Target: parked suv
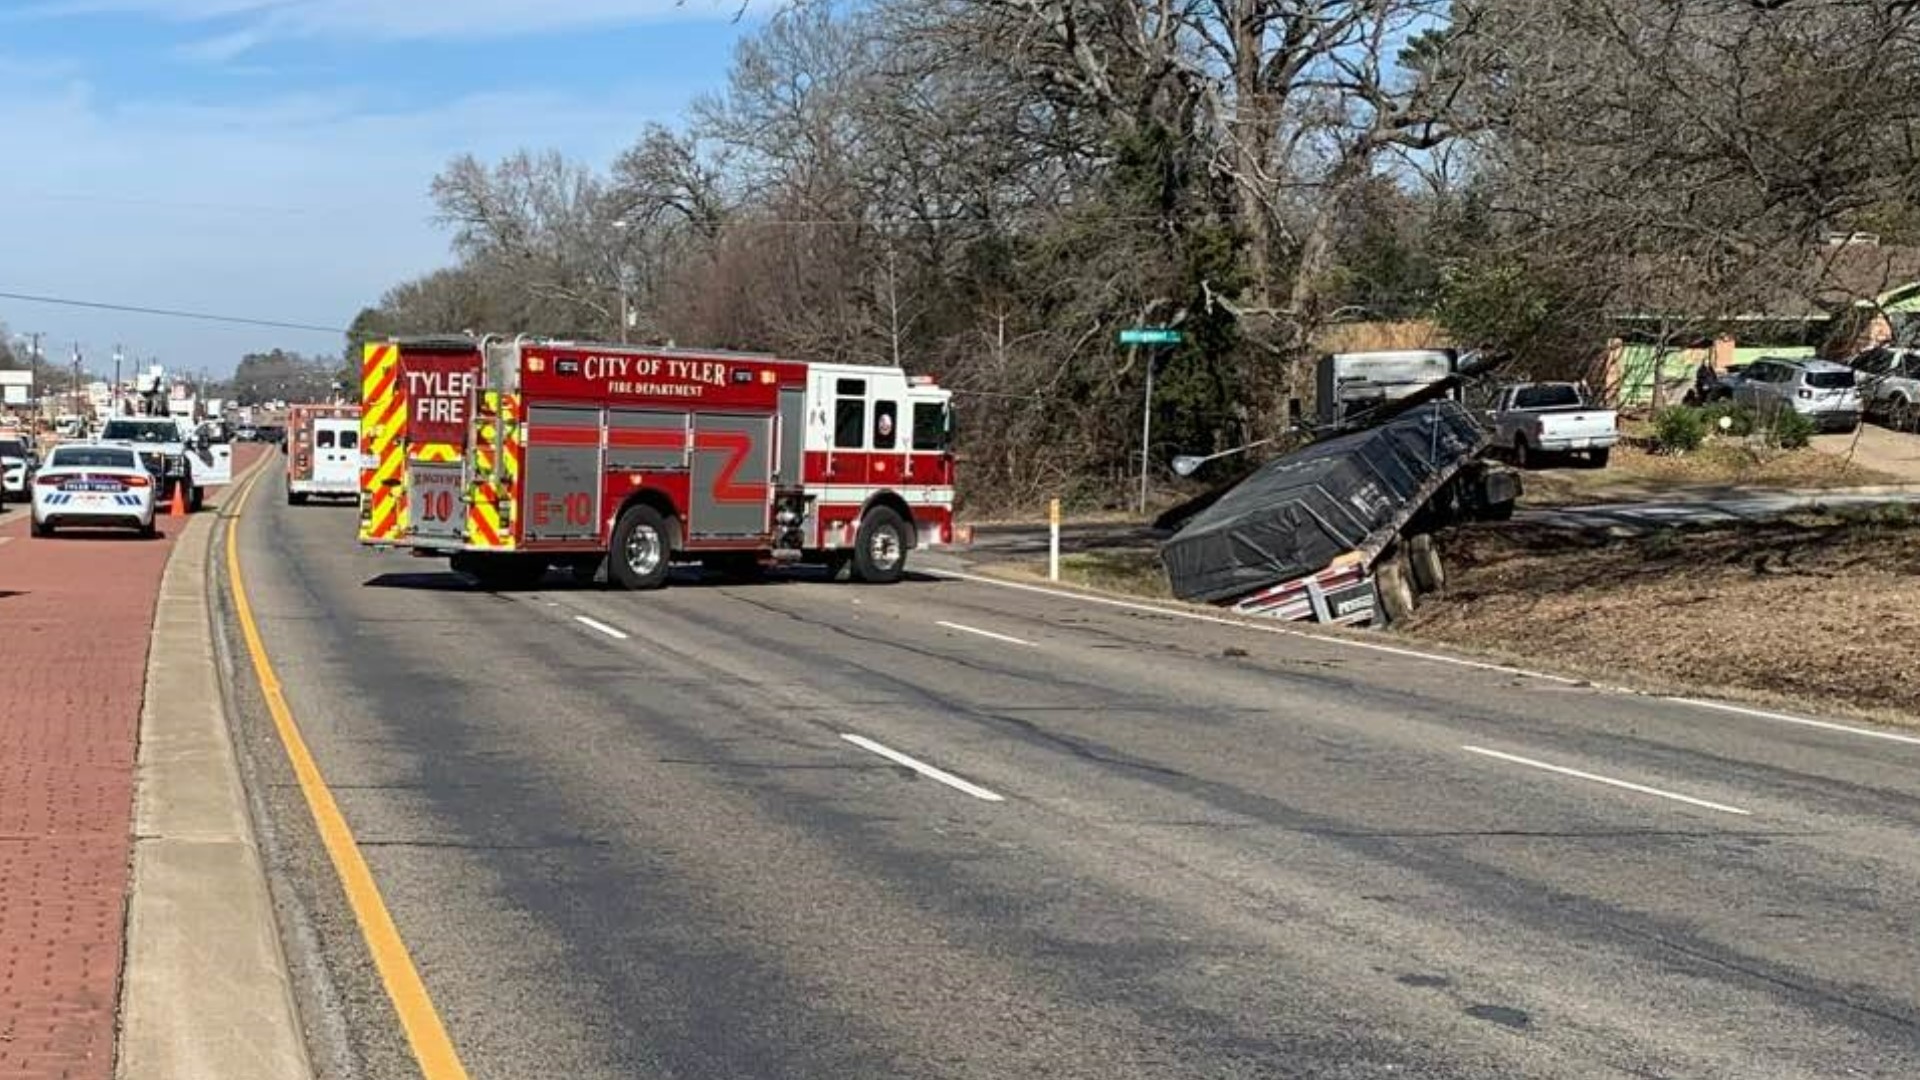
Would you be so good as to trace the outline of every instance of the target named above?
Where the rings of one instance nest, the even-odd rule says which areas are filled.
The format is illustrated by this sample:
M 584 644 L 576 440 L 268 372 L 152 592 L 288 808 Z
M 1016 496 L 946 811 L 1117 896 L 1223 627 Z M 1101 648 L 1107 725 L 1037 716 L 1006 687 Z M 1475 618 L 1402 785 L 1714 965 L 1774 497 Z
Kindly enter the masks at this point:
M 1851 364 L 1857 373 L 1866 416 L 1880 419 L 1887 427 L 1897 431 L 1912 431 L 1920 428 L 1920 350 L 1881 347 L 1854 357 Z
M 1821 430 L 1851 432 L 1859 426 L 1862 412 L 1861 397 L 1857 387 L 1855 370 L 1847 366 L 1823 360 L 1764 358 L 1751 363 L 1734 387 L 1734 401 L 1751 407 L 1762 419 L 1776 415 L 1781 408 L 1790 408 L 1809 419 Z

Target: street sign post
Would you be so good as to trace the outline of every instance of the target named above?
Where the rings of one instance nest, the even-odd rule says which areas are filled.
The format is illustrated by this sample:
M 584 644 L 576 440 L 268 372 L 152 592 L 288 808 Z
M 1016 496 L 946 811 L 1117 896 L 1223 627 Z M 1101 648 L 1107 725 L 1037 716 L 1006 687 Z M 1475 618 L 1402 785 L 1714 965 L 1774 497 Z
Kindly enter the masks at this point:
M 1139 511 L 1144 514 L 1146 508 L 1151 430 L 1151 406 L 1153 390 L 1154 365 L 1151 353 L 1147 362 L 1143 411 L 1143 429 L 1139 486 Z M 1176 346 L 1184 342 L 1184 334 L 1179 330 L 1163 327 L 1136 327 L 1120 330 L 1118 337 L 1120 344 L 1132 347 L 1144 346 L 1158 348 Z

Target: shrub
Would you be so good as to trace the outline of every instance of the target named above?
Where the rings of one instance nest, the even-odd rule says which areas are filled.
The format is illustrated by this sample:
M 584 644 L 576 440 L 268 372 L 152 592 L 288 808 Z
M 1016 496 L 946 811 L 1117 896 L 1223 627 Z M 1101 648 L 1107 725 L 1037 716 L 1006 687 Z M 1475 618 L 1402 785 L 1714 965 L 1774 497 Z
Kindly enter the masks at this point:
M 1697 450 L 1704 441 L 1708 429 L 1702 410 L 1685 406 L 1673 406 L 1662 410 L 1654 418 L 1653 441 L 1658 452 L 1676 454 Z
M 1778 446 L 1784 449 L 1797 449 L 1807 447 L 1812 437 L 1818 430 L 1814 422 L 1802 414 L 1790 408 L 1782 408 L 1774 419 L 1772 435 Z
M 1723 434 L 1733 437 L 1744 438 L 1752 434 L 1755 424 L 1755 415 L 1748 407 L 1724 400 L 1705 406 L 1701 411 L 1702 419 L 1710 434 Z M 1720 425 L 1723 419 L 1729 422 L 1723 431 Z

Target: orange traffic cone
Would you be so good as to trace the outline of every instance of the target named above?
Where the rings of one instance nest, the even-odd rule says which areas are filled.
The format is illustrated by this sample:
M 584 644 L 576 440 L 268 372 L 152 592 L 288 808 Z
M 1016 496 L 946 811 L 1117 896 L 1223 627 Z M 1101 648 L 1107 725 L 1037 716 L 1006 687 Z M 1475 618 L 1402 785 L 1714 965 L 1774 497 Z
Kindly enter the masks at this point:
M 187 515 L 187 508 L 184 493 L 184 484 L 175 483 L 172 488 L 168 512 L 169 516 L 178 517 L 183 517 Z

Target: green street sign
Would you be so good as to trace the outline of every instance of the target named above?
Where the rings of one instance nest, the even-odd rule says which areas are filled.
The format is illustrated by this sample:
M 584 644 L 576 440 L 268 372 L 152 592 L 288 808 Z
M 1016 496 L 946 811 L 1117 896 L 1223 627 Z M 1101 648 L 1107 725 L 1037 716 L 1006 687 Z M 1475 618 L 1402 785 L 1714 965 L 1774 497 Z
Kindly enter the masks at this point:
M 1119 342 L 1123 345 L 1140 345 L 1163 346 L 1177 345 L 1183 343 L 1184 335 L 1178 330 L 1156 327 L 1144 327 L 1122 330 L 1119 334 Z

